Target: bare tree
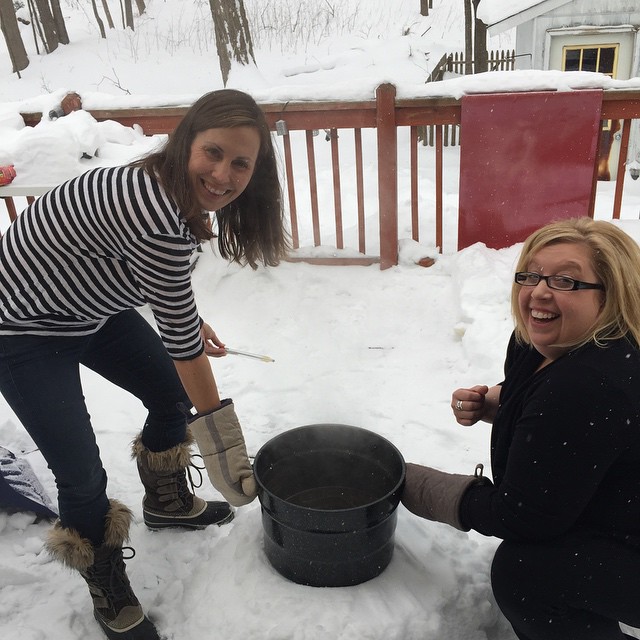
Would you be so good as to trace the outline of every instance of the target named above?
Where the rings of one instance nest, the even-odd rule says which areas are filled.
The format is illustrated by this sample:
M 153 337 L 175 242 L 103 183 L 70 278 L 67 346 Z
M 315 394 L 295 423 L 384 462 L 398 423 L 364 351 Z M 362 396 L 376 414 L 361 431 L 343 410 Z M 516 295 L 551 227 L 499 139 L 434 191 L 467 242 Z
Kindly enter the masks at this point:
M 254 52 L 244 5 L 244 0 L 209 0 L 214 24 L 217 52 L 224 85 L 226 86 L 233 61 L 244 65 L 255 64 Z
M 465 74 L 480 73 L 488 70 L 487 31 L 486 25 L 482 21 L 477 18 L 477 10 L 480 0 L 464 0 L 465 51 Z
M 60 5 L 60 0 L 50 0 L 53 17 L 59 43 L 62 44 L 69 44 L 70 40 L 67 32 L 63 14 Z
M 107 0 L 102 0 L 102 5 L 105 16 L 107 20 L 108 27 L 113 30 L 115 27 L 110 11 L 109 6 Z
M 42 29 L 41 33 L 46 53 L 50 53 L 56 49 L 59 43 L 57 27 L 48 0 L 32 0 L 31 5 L 36 10 L 32 12 L 32 19 L 37 21 Z
M 488 71 L 487 31 L 486 25 L 477 17 L 477 10 L 480 0 L 472 0 L 474 9 L 474 72 L 479 73 Z
M 12 0 L 0 0 L 0 28 L 3 34 L 12 64 L 13 71 L 18 73 L 29 65 L 29 61 L 20 32 Z
M 132 0 L 124 0 L 124 25 L 126 29 L 128 27 L 134 30 L 134 25 L 132 4 Z
M 464 0 L 464 17 L 465 51 L 465 75 L 473 74 L 473 36 L 472 13 L 472 0 Z
M 134 25 L 132 4 L 132 0 L 120 0 L 119 4 L 121 13 L 122 27 L 134 29 Z M 101 37 L 106 39 L 106 33 L 103 19 L 100 14 L 96 0 L 91 0 L 93 13 L 100 30 Z M 108 2 L 108 0 L 101 0 L 101 5 L 109 29 L 115 29 L 115 25 Z M 143 0 L 136 0 L 139 12 L 145 12 L 145 7 Z
M 104 23 L 101 18 L 97 9 L 96 0 L 91 0 L 92 7 L 94 15 L 100 31 L 101 38 L 106 39 L 106 33 Z

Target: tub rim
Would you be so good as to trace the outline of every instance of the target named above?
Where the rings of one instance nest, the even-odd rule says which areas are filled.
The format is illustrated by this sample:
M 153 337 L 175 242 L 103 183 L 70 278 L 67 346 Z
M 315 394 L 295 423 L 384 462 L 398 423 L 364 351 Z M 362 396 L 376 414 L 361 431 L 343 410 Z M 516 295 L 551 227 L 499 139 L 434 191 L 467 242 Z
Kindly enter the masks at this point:
M 314 423 L 292 428 L 274 436 L 262 445 L 256 454 L 252 466 L 258 490 L 258 496 L 261 507 L 266 508 L 261 495 L 264 491 L 273 500 L 283 503 L 294 509 L 303 510 L 307 512 L 327 513 L 336 514 L 369 508 L 397 495 L 397 500 L 393 499 L 394 506 L 392 512 L 396 509 L 400 501 L 400 492 L 404 484 L 406 475 L 406 463 L 402 454 L 396 445 L 383 436 L 369 429 L 361 427 L 339 423 Z M 353 507 L 330 509 L 325 509 L 302 506 L 283 498 L 267 488 L 258 471 L 258 461 L 266 448 L 280 438 L 311 427 L 317 428 L 326 427 L 338 428 L 342 430 L 359 431 L 376 437 L 390 449 L 399 461 L 401 470 L 399 478 L 392 488 L 383 495 L 373 501 Z

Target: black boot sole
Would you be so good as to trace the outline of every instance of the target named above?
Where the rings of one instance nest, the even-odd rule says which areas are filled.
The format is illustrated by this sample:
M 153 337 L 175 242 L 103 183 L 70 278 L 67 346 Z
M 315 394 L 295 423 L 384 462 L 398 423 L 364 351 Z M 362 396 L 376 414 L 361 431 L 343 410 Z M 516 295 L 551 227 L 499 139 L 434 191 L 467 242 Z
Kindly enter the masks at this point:
M 222 526 L 229 523 L 234 519 L 235 513 L 231 511 L 223 517 L 216 521 L 202 522 L 200 515 L 193 518 L 173 518 L 151 513 L 145 511 L 143 514 L 145 525 L 152 530 L 160 530 L 170 528 L 179 528 L 191 530 L 200 530 L 212 525 Z
M 141 622 L 135 626 L 125 631 L 118 631 L 111 628 L 102 620 L 98 614 L 94 610 L 94 617 L 109 640 L 162 640 L 152 622 L 145 616 Z

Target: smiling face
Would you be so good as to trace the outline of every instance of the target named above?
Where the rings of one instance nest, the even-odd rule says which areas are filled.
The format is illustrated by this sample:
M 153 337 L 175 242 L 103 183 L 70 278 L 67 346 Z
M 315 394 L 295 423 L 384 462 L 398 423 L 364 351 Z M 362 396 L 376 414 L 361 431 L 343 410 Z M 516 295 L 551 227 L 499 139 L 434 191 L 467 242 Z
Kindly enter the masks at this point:
M 260 149 L 260 135 L 256 127 L 246 126 L 208 129 L 197 133 L 191 145 L 188 167 L 189 178 L 196 200 L 205 212 L 219 210 L 237 198 L 246 188 L 253 174 Z
M 531 343 L 547 360 L 554 360 L 567 352 L 585 336 L 595 323 L 600 312 L 604 297 L 604 291 L 590 289 L 567 291 L 560 291 L 549 288 L 543 279 L 535 287 L 521 286 L 518 292 L 518 308 Z M 561 242 L 544 247 L 532 255 L 525 270 L 545 275 L 563 275 L 574 279 L 592 283 L 599 283 L 598 278 L 593 267 L 589 249 L 585 244 Z

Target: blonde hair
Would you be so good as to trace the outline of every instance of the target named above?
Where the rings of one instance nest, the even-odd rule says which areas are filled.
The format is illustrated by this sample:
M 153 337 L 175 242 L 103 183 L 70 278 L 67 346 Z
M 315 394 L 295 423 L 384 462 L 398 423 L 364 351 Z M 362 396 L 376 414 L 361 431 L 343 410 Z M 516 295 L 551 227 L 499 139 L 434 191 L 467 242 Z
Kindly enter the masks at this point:
M 596 221 L 586 216 L 558 221 L 548 224 L 529 236 L 525 242 L 516 267 L 516 271 L 526 271 L 533 255 L 545 247 L 561 243 L 581 244 L 590 250 L 591 263 L 599 282 L 604 285 L 602 309 L 594 325 L 588 334 L 575 344 L 563 345 L 575 348 L 591 341 L 601 346 L 607 341 L 627 336 L 640 345 L 640 247 L 636 241 L 614 224 L 604 221 Z M 531 344 L 518 304 L 518 292 L 521 287 L 513 282 L 511 296 L 511 308 L 515 323 L 516 338 L 522 343 Z

